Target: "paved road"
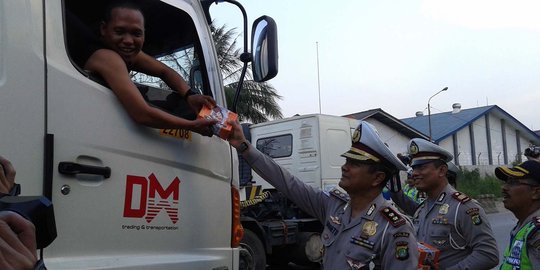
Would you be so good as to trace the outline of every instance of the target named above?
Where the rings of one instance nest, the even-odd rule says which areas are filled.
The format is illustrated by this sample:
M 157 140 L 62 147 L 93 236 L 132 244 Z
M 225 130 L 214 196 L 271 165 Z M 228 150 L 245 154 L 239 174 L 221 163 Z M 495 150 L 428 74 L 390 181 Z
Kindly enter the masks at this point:
M 517 221 L 511 212 L 505 209 L 500 202 L 496 204 L 499 212 L 490 214 L 488 214 L 488 218 L 493 230 L 498 245 L 500 257 L 502 261 L 504 250 L 509 242 L 509 233 Z M 309 270 L 310 268 L 303 267 L 290 264 L 287 269 L 272 269 L 268 266 L 267 270 Z M 499 268 L 497 267 L 491 270 L 495 270 Z
M 502 207 L 498 207 L 499 211 L 498 213 L 488 214 L 488 218 L 492 227 L 493 232 L 496 239 L 499 251 L 499 255 L 500 261 L 502 261 L 503 255 L 504 250 L 509 243 L 509 234 L 512 229 L 516 223 L 518 221 L 511 212 L 507 210 Z M 497 270 L 498 268 L 492 268 Z

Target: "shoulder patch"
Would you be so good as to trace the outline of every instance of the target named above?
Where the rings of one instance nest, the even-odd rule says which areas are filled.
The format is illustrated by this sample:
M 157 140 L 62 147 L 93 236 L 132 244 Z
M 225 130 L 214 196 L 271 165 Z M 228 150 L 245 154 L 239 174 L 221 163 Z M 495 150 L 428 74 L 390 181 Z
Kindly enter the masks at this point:
M 392 226 L 397 227 L 404 225 L 406 222 L 406 221 L 398 212 L 393 209 L 389 207 L 386 207 L 380 210 L 380 211 L 383 216 L 389 221 Z
M 330 193 L 331 195 L 340 199 L 344 201 L 348 202 L 350 199 L 348 194 L 337 189 L 334 189 L 330 191 Z
M 460 192 L 456 192 L 452 194 L 452 197 L 457 200 L 463 203 L 465 203 L 471 200 L 471 198 L 464 194 Z

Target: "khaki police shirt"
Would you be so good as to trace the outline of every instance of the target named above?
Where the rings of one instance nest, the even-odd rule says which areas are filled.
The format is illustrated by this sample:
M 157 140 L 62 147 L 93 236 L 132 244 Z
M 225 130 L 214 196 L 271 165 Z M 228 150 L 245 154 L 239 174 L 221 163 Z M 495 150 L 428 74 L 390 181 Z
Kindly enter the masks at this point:
M 455 270 L 474 269 L 491 269 L 499 264 L 499 256 L 496 241 L 484 210 L 478 203 L 463 194 L 456 191 L 449 183 L 435 200 L 426 199 L 419 205 L 400 192 L 392 194 L 392 198 L 398 206 L 408 214 L 412 216 L 418 241 L 427 243 L 440 250 L 439 264 L 441 269 Z
M 351 220 L 351 209 L 348 205 L 348 194 L 336 190 L 326 193 L 305 184 L 266 156 L 251 146 L 244 157 L 254 170 L 263 178 L 283 193 L 303 210 L 320 220 L 324 227 L 321 237 L 325 247 L 323 259 L 323 269 L 330 270 L 355 269 L 377 269 L 394 270 L 417 269 L 418 261 L 418 254 L 417 245 L 412 224 L 403 216 L 381 195 L 371 202 L 369 206 L 362 215 Z

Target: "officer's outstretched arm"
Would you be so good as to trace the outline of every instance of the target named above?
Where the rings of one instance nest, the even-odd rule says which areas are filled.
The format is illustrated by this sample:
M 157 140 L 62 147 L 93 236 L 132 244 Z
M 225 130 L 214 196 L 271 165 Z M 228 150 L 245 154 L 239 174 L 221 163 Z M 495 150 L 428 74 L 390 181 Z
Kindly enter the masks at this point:
M 418 265 L 419 256 L 417 242 L 413 228 L 411 224 L 408 222 L 404 224 L 396 227 L 390 224 L 388 230 L 390 231 L 385 235 L 385 239 L 381 246 L 382 248 L 381 269 L 397 269 L 401 270 L 408 269 L 417 269 Z
M 463 235 L 464 238 L 468 247 L 472 248 L 471 254 L 454 266 L 447 269 L 450 270 L 473 269 L 490 269 L 497 266 L 499 262 L 499 254 L 496 241 L 493 235 L 493 233 L 485 212 L 476 202 L 471 200 L 460 206 L 458 216 L 462 218 L 457 220 L 456 224 L 458 232 Z M 452 237 L 459 237 L 454 235 L 452 233 Z

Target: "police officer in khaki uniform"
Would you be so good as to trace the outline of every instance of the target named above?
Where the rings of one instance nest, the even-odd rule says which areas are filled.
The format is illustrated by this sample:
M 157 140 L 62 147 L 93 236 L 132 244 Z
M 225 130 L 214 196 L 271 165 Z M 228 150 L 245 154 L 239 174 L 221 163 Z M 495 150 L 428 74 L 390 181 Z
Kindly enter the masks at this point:
M 511 270 L 516 269 L 525 270 L 540 269 L 540 228 L 540 162 L 533 160 L 528 160 L 519 165 L 510 168 L 503 166 L 496 168 L 495 173 L 497 177 L 505 182 L 502 188 L 503 201 L 505 208 L 509 209 L 516 217 L 518 221 L 516 225 L 511 232 L 510 245 L 506 248 L 502 265 L 500 270 Z
M 233 132 L 229 139 L 230 144 L 238 150 L 257 173 L 274 186 L 302 209 L 320 220 L 323 225 L 322 240 L 324 247 L 323 268 L 329 270 L 358 269 L 400 269 L 418 269 L 418 252 L 412 224 L 393 207 L 389 201 L 385 200 L 381 193 L 387 181 L 401 170 L 405 170 L 405 166 L 380 139 L 374 127 L 366 122 L 361 122 L 353 136 L 353 143 L 351 149 L 342 155 L 347 160 L 342 167 L 342 177 L 338 185 L 347 192 L 335 190 L 327 193 L 305 184 L 247 142 L 238 123 L 230 121 L 233 126 Z
M 453 157 L 448 151 L 424 139 L 416 138 L 409 141 L 409 152 L 415 185 L 419 190 L 426 192 L 427 196 L 426 200 L 419 204 L 409 199 L 400 192 L 392 194 L 392 198 L 399 207 L 412 216 L 416 231 L 416 236 L 419 242 L 424 242 L 440 250 L 439 264 L 441 269 L 455 270 L 460 269 L 473 269 L 477 270 L 490 269 L 496 266 L 499 262 L 497 244 L 484 210 L 478 203 L 467 196 L 455 190 L 448 182 L 447 175 L 448 167 L 447 162 L 451 161 Z

